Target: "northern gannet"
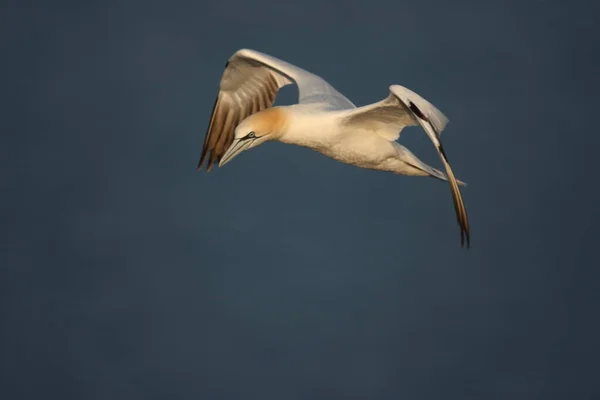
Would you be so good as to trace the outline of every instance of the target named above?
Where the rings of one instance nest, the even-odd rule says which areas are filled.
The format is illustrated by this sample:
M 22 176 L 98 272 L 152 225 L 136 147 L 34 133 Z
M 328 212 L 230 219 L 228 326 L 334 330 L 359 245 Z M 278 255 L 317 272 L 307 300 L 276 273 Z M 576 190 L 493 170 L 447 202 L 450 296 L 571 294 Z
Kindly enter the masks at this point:
M 464 203 L 458 186 L 467 184 L 456 180 L 441 142 L 440 136 L 448 121 L 444 114 L 419 95 L 400 85 L 389 85 L 389 94 L 385 99 L 362 107 L 357 107 L 322 78 L 297 66 L 255 50 L 241 49 L 234 53 L 226 64 L 204 142 L 202 153 L 198 165 L 200 171 L 207 156 L 207 172 L 217 163 L 220 168 L 245 150 L 255 147 L 270 140 L 307 147 L 341 162 L 363 168 L 392 172 L 399 175 L 418 176 L 429 176 L 449 182 L 461 235 L 461 247 L 470 245 L 470 230 Z M 446 174 L 425 164 L 407 149 L 396 142 L 403 127 L 419 125 L 423 128 L 435 146 L 445 168 Z M 272 107 L 279 89 L 294 82 L 298 86 L 299 100 L 297 104 Z

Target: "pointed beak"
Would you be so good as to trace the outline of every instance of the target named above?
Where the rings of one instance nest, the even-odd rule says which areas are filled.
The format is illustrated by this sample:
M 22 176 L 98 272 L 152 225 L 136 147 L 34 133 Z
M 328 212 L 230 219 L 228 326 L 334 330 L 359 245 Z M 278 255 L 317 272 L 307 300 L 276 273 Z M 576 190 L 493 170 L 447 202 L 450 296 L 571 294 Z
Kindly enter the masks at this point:
M 219 167 L 222 167 L 230 161 L 239 154 L 245 150 L 251 145 L 254 140 L 250 139 L 251 140 L 244 140 L 236 139 L 227 150 L 223 155 L 219 163 Z

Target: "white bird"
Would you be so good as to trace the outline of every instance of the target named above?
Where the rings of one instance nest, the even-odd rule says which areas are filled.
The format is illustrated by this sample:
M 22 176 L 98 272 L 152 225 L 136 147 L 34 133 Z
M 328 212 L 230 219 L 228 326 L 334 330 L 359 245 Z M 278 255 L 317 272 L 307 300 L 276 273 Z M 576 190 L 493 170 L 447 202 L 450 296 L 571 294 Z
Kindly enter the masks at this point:
M 199 171 L 208 155 L 207 172 L 216 162 L 220 168 L 242 152 L 271 140 L 307 147 L 341 162 L 364 168 L 392 172 L 399 175 L 418 176 L 429 176 L 449 182 L 461 234 L 461 248 L 465 241 L 470 247 L 470 230 L 464 203 L 458 185 L 467 185 L 456 180 L 440 140 L 440 135 L 448 121 L 444 114 L 416 93 L 400 85 L 390 85 L 388 98 L 365 106 L 357 107 L 322 78 L 299 67 L 255 50 L 240 49 L 229 58 L 220 82 L 220 88 L 213 110 L 198 167 Z M 446 170 L 446 174 L 427 165 L 396 141 L 404 127 L 421 125 L 435 146 Z M 279 89 L 294 82 L 298 86 L 299 100 L 297 104 L 272 107 Z

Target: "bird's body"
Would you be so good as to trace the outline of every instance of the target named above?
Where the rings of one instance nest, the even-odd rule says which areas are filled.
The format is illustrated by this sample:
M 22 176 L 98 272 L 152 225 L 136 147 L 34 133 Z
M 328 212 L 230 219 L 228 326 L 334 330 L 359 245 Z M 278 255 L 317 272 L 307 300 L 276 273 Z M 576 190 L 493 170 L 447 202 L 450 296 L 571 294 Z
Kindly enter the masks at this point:
M 463 241 L 466 235 L 468 247 L 470 242 L 468 220 L 458 185 L 465 184 L 455 179 L 440 141 L 441 132 L 447 123 L 446 117 L 436 108 L 417 94 L 399 85 L 389 86 L 389 96 L 378 102 L 361 107 L 357 107 L 322 78 L 286 62 L 256 51 L 243 49 L 235 53 L 230 59 L 224 72 L 199 164 L 199 169 L 210 152 L 208 171 L 216 161 L 221 167 L 241 152 L 269 140 L 274 140 L 309 148 L 341 162 L 363 168 L 392 172 L 399 175 L 420 176 L 429 176 L 449 181 Z M 447 174 L 429 166 L 421 161 L 405 147 L 396 142 L 403 127 L 421 125 L 436 147 L 444 164 Z M 294 82 L 299 86 L 299 104 L 272 107 L 279 88 Z
M 288 124 L 279 138 L 280 142 L 306 147 L 325 155 L 340 162 L 363 168 L 391 172 L 402 175 L 421 176 L 429 175 L 446 180 L 446 176 L 442 172 L 432 168 L 423 163 L 407 149 L 396 142 L 376 133 L 373 128 L 362 126 L 355 126 L 343 123 L 351 114 L 346 111 L 330 110 L 318 104 L 316 105 L 297 105 L 277 107 L 271 109 L 284 114 Z M 417 164 L 420 168 L 413 166 Z

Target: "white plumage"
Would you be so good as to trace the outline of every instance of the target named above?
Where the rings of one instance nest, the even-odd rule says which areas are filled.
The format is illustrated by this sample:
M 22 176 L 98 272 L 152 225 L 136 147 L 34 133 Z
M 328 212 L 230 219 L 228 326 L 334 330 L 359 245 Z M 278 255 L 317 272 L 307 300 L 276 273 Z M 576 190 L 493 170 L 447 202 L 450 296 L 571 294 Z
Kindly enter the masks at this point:
M 440 135 L 449 120 L 437 108 L 414 92 L 400 85 L 390 85 L 387 98 L 359 108 L 319 76 L 279 59 L 253 50 L 243 49 L 236 52 L 228 61 L 224 71 L 198 166 L 199 170 L 208 156 L 207 171 L 216 163 L 221 167 L 243 151 L 271 140 L 308 147 L 341 162 L 364 168 L 392 172 L 400 175 L 429 176 L 449 182 L 459 225 L 461 230 L 461 245 L 470 246 L 470 233 L 467 215 L 458 185 L 466 185 L 455 178 L 442 145 Z M 421 125 L 437 149 L 447 174 L 425 164 L 407 149 L 396 141 L 404 127 Z M 298 86 L 299 100 L 297 104 L 272 107 L 280 87 L 294 83 Z

